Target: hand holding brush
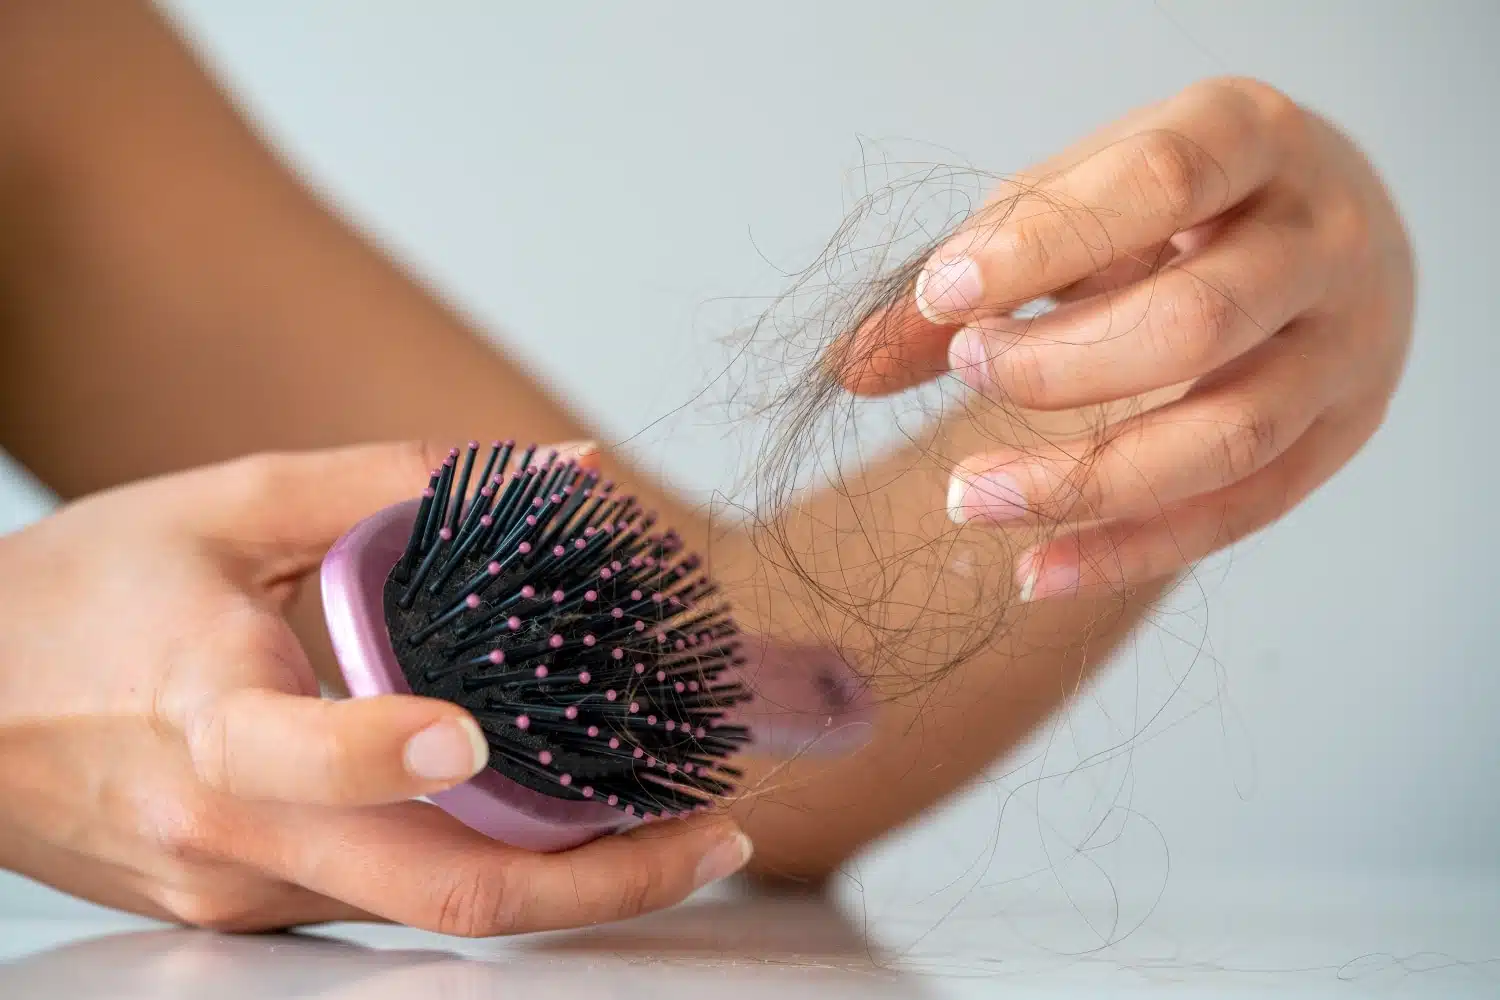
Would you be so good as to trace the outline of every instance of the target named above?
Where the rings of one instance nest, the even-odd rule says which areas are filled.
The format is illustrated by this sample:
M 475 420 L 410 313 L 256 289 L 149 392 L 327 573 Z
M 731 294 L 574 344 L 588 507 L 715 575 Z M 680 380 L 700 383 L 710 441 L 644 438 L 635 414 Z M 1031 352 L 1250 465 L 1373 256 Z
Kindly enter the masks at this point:
M 410 800 L 460 786 L 487 765 L 488 748 L 472 716 L 453 702 L 401 693 L 337 701 L 324 700 L 304 652 L 283 614 L 295 593 L 313 581 L 327 549 L 356 522 L 416 495 L 448 453 L 407 444 L 246 458 L 96 494 L 18 533 L 0 538 L 0 602 L 6 609 L 0 636 L 0 865 L 102 904 L 160 918 L 222 929 L 253 930 L 344 919 L 385 919 L 458 935 L 487 935 L 591 924 L 657 909 L 743 867 L 751 847 L 732 821 L 712 811 L 653 823 L 561 853 L 540 854 L 486 838 L 434 805 Z M 558 448 L 580 470 L 589 464 L 578 448 Z

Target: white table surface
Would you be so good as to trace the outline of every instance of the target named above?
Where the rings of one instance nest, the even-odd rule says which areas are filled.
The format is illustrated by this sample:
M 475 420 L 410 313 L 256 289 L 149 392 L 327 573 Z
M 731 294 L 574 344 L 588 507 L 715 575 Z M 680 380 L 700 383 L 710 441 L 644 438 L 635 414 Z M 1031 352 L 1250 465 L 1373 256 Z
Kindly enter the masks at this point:
M 312 997 L 342 1000 L 469 1000 L 482 997 L 569 998 L 699 997 L 858 998 L 1085 997 L 1500 997 L 1500 879 L 1457 877 L 1424 879 L 1268 879 L 1174 887 L 1111 946 L 1089 945 L 1079 914 L 1101 912 L 1097 906 L 1030 905 L 995 887 L 968 890 L 956 904 L 879 904 L 850 889 L 835 901 L 758 897 L 731 891 L 701 897 L 667 913 L 589 931 L 484 941 L 457 940 L 394 927 L 340 925 L 296 935 L 228 936 L 166 928 L 90 908 L 30 889 L 2 894 L 10 913 L 0 912 L 0 998 L 190 998 L 206 1000 Z

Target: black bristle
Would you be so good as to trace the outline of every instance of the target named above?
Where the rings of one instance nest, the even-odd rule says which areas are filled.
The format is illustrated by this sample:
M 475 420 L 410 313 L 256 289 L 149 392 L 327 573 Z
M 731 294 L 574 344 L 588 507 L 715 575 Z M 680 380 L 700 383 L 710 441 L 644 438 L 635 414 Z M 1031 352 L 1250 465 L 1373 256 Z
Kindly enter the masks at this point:
M 459 470 L 456 449 L 429 482 L 406 550 L 385 583 L 385 614 L 393 646 L 414 694 L 460 703 L 481 722 L 491 749 L 490 767 L 528 788 L 562 799 L 594 799 L 636 816 L 682 815 L 732 791 L 741 773 L 724 761 L 750 740 L 745 728 L 722 723 L 728 710 L 751 696 L 738 680 L 739 632 L 696 557 L 685 554 L 675 534 L 653 532 L 656 516 L 576 464 L 530 447 L 510 466 L 514 443 L 495 444 L 478 477 L 472 477 L 478 445 L 472 442 Z
M 442 526 L 450 496 L 456 453 L 455 448 L 440 468 L 435 497 L 428 518 L 422 544 L 424 555 L 428 552 L 435 541 Z
M 404 582 L 409 576 L 423 547 L 423 542 L 430 513 L 435 497 L 440 475 L 436 470 L 430 477 L 429 484 L 422 496 L 411 536 L 404 554 L 395 567 L 393 575 Z
M 448 527 L 451 533 L 456 537 L 458 533 L 460 517 L 464 515 L 463 506 L 463 500 L 468 494 L 468 486 L 474 462 L 479 445 L 477 441 L 471 441 L 467 447 L 461 471 L 454 492 L 454 501 L 451 505 L 449 513 Z

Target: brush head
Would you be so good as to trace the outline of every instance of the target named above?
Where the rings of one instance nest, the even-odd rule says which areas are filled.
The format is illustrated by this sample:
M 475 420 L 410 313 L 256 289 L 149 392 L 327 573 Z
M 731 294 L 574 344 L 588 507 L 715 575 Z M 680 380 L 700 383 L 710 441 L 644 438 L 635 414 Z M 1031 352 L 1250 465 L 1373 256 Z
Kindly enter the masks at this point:
M 391 648 L 412 693 L 456 702 L 475 716 L 490 743 L 490 768 L 517 784 L 551 798 L 603 804 L 628 817 L 647 819 L 689 814 L 731 791 L 740 773 L 724 761 L 750 739 L 746 728 L 725 722 L 729 711 L 751 697 L 736 675 L 743 664 L 738 630 L 696 557 L 686 553 L 675 533 L 656 531 L 655 516 L 575 462 L 550 454 L 538 461 L 534 447 L 515 457 L 513 442 L 495 443 L 476 477 L 477 442 L 461 458 L 457 448 L 429 479 L 403 552 L 385 579 L 382 601 Z

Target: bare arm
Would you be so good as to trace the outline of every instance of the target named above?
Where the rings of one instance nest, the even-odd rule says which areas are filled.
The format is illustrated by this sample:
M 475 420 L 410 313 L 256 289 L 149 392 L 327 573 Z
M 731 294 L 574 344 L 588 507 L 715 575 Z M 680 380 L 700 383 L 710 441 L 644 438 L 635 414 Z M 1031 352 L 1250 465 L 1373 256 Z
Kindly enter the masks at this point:
M 66 499 L 139 478 L 251 452 L 402 438 L 461 441 L 478 435 L 564 440 L 590 436 L 586 428 L 494 347 L 314 198 L 253 133 L 148 5 L 120 0 L 0 0 L 0 335 L 0 441 Z M 899 690 L 912 673 L 975 638 L 977 600 L 1008 604 L 1011 542 L 999 532 L 953 528 L 942 510 L 950 461 L 995 440 L 966 418 L 939 430 L 932 441 L 869 471 L 847 496 L 827 493 L 788 515 L 787 529 L 815 583 L 857 600 L 879 584 L 849 567 L 904 559 L 899 588 L 880 592 L 888 610 L 873 630 L 758 554 L 743 533 L 713 542 L 715 572 L 730 584 L 743 619 L 779 634 L 839 635 L 860 658 L 877 666 L 892 697 L 871 747 L 842 764 L 755 762 L 751 781 L 763 789 L 740 806 L 761 870 L 816 880 L 867 842 L 938 801 L 1025 737 L 1130 630 L 1144 600 L 1063 600 L 1030 610 L 923 699 Z M 615 463 L 697 545 L 711 544 L 707 519 Z M 303 634 L 320 646 L 313 594 L 302 610 Z M 980 575 L 955 575 L 950 562 L 966 547 Z M 888 637 L 916 627 L 926 638 L 892 651 Z
M 0 132 L 5 168 L 0 258 L 5 308 L 0 375 L 0 433 L 7 448 L 66 498 L 113 484 L 257 450 L 310 448 L 352 441 L 415 437 L 458 440 L 508 428 L 549 441 L 586 436 L 580 424 L 466 324 L 313 198 L 248 127 L 147 4 L 128 0 L 10 0 L 0 13 Z

